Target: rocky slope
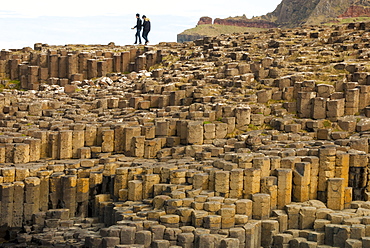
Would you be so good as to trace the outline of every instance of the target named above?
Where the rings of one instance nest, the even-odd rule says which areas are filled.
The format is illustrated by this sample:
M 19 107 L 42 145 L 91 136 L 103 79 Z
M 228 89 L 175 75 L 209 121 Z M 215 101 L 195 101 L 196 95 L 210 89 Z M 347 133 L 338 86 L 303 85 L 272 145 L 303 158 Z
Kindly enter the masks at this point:
M 277 25 L 285 27 L 296 27 L 305 24 L 313 25 L 327 22 L 333 19 L 348 17 L 370 16 L 369 5 L 370 7 L 370 1 L 366 0 L 315 0 L 311 1 L 297 0 L 283 0 L 272 13 L 270 13 L 262 17 L 263 19 L 275 22 Z
M 370 16 L 370 8 L 368 8 L 361 6 L 350 6 L 345 12 L 339 16 L 340 18 L 355 17 Z

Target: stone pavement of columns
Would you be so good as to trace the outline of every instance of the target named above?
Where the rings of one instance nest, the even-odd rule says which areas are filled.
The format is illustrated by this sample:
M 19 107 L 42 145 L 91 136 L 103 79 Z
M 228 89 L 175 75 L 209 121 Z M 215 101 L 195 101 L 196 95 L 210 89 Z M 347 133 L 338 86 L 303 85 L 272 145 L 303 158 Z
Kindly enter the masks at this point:
M 155 46 L 76 45 L 54 46 L 36 43 L 34 48 L 0 51 L 0 83 L 5 87 L 0 94 L 0 247 L 169 247 L 173 248 L 184 247 L 292 247 L 370 247 L 369 155 L 370 105 L 369 49 L 370 23 L 352 23 L 347 25 L 330 27 L 310 26 L 294 29 L 273 29 L 256 34 L 237 34 L 208 37 L 189 43 L 161 43 Z

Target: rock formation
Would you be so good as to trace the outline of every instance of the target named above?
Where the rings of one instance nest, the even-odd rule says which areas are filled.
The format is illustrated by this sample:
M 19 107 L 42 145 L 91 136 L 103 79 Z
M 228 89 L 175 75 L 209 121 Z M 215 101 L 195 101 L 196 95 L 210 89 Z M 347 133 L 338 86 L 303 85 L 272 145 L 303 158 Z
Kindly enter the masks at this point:
M 198 34 L 182 34 L 182 33 L 177 35 L 177 42 L 181 43 L 197 40 L 202 38 L 206 35 Z
M 357 17 L 364 17 L 362 16 L 370 17 L 370 9 L 369 7 L 359 6 L 350 6 L 343 14 L 339 15 L 339 18 Z
M 343 27 L 310 26 L 294 29 L 272 29 L 256 34 L 248 33 L 207 37 L 188 43 L 161 43 L 155 46 L 87 46 L 81 45 L 51 46 L 36 44 L 34 49 L 4 50 L 0 52 L 0 83 L 4 88 L 0 95 L 0 236 L 1 247 L 86 247 L 91 248 L 126 247 L 254 247 L 370 247 L 369 157 L 370 106 L 369 37 L 370 23 L 352 23 Z
M 264 20 L 259 20 L 243 18 L 229 18 L 223 19 L 217 18 L 214 20 L 214 24 L 222 25 L 237 26 L 244 27 L 263 28 L 276 28 L 277 26 L 275 23 L 266 21 Z
M 322 22 L 326 22 L 336 18 L 366 16 L 370 17 L 367 9 L 370 5 L 370 1 L 366 0 L 321 0 L 307 1 L 301 0 L 297 1 L 289 0 L 283 0 L 274 11 L 262 17 L 263 18 L 274 22 L 280 26 L 289 27 L 296 27 L 303 24 L 319 24 Z
M 197 25 L 209 25 L 214 24 L 218 25 L 235 26 L 244 27 L 265 28 L 274 28 L 278 26 L 274 23 L 263 20 L 251 19 L 249 19 L 244 16 L 241 17 L 227 18 L 223 19 L 219 18 L 216 18 L 212 23 L 212 18 L 208 17 L 201 17 Z
M 208 17 L 201 17 L 200 20 L 199 20 L 197 25 L 205 25 L 212 24 L 212 18 Z
M 201 25 L 208 25 L 209 29 L 215 30 L 220 27 L 219 25 L 223 26 L 242 27 L 246 28 L 259 29 L 276 28 L 277 26 L 275 23 L 264 20 L 252 19 L 248 19 L 244 16 L 241 17 L 227 18 L 224 19 L 216 18 L 212 24 L 212 18 L 208 17 L 201 17 L 198 22 L 197 27 Z M 189 29 L 193 30 L 190 34 L 188 29 L 187 30 L 177 35 L 177 42 L 181 43 L 189 41 L 193 41 L 202 38 L 206 36 L 213 36 L 209 34 L 207 34 L 205 30 L 195 31 L 196 27 L 195 29 Z M 220 30 L 216 35 L 225 34 L 229 34 L 227 33 L 222 33 Z M 242 32 L 247 32 L 251 30 L 246 29 Z M 230 34 L 234 32 L 229 32 Z

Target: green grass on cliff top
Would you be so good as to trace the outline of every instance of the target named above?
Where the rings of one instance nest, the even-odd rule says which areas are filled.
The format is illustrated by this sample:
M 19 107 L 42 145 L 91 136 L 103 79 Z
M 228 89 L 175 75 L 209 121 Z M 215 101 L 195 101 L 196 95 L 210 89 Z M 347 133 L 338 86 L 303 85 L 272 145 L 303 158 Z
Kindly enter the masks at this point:
M 208 24 L 206 25 L 199 25 L 194 28 L 185 30 L 180 34 L 189 35 L 194 35 L 199 34 L 197 35 L 212 36 L 216 36 L 222 34 L 245 33 L 243 32 L 257 32 L 262 31 L 267 29 L 259 28 L 242 27 L 236 26 L 222 25 L 212 24 Z

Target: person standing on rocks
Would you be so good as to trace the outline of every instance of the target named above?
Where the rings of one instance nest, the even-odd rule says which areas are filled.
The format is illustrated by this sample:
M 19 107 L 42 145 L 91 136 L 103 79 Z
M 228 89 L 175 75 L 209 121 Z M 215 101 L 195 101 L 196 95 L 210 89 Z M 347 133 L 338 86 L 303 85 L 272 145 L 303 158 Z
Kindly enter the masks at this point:
M 143 20 L 143 31 L 142 36 L 145 40 L 146 41 L 145 44 L 146 45 L 149 43 L 148 36 L 149 31 L 150 33 L 151 28 L 151 24 L 149 18 L 148 18 L 144 15 L 142 16 Z
M 142 27 L 142 22 L 140 18 L 140 14 L 136 14 L 137 22 L 136 26 L 131 29 L 135 29 L 136 27 L 137 32 L 136 30 L 135 39 L 135 43 L 133 44 L 137 44 L 138 37 L 139 39 L 139 44 L 141 44 L 141 38 L 140 34 Z

